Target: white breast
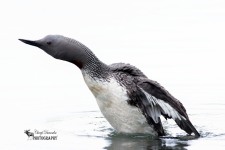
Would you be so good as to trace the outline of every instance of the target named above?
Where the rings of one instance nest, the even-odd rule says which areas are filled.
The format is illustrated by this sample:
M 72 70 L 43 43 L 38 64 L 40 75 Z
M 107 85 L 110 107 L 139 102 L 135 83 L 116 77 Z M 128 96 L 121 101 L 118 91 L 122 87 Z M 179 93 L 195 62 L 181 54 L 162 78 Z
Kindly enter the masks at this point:
M 118 83 L 115 78 L 111 77 L 109 81 L 94 79 L 86 74 L 87 73 L 83 73 L 83 76 L 86 83 L 89 88 L 92 92 L 96 99 L 99 107 L 102 113 L 111 125 L 117 132 L 126 133 L 146 133 L 154 135 L 158 134 L 150 127 L 146 121 L 145 117 L 143 115 L 139 110 L 137 107 L 130 106 L 127 102 L 128 98 L 127 93 L 125 88 L 118 84 Z

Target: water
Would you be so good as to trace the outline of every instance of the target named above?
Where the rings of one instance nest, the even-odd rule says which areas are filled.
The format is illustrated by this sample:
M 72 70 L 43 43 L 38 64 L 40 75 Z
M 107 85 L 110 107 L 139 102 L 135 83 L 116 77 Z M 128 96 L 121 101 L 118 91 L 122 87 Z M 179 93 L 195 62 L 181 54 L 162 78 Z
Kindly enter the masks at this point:
M 145 150 L 146 149 L 198 149 L 203 147 L 208 148 L 224 149 L 225 143 L 224 144 L 225 137 L 225 133 L 223 128 L 224 124 L 221 118 L 223 118 L 225 108 L 225 104 L 207 104 L 199 107 L 199 111 L 194 114 L 191 114 L 190 116 L 201 134 L 201 138 L 197 139 L 187 140 L 190 138 L 183 132 L 171 121 L 169 125 L 164 122 L 168 135 L 164 138 L 156 139 L 147 135 L 126 135 L 118 134 L 111 128 L 98 111 L 94 112 L 84 112 L 76 113 L 76 118 L 80 118 L 84 124 L 75 134 L 74 138 L 87 138 L 87 142 L 90 139 L 96 139 L 96 141 L 101 140 L 107 142 L 102 145 L 102 149 L 114 150 L 123 149 L 127 149 L 132 150 L 141 149 Z M 87 145 L 83 143 L 84 149 L 88 149 Z M 177 139 L 170 137 L 178 137 Z
M 2 135 L 1 140 L 7 140 L 0 147 L 2 149 L 68 149 L 85 150 L 89 149 L 126 150 L 140 150 L 175 149 L 179 150 L 184 149 L 224 149 L 225 145 L 225 130 L 224 126 L 225 124 L 223 120 L 225 113 L 225 103 L 201 103 L 194 106 L 187 106 L 191 113 L 189 115 L 193 123 L 201 134 L 201 138 L 195 139 L 191 136 L 187 136 L 183 131 L 178 128 L 174 122 L 170 120 L 168 121 L 163 120 L 164 127 L 167 133 L 167 136 L 160 138 L 156 138 L 143 134 L 131 135 L 117 134 L 114 130 L 107 122 L 99 111 L 96 105 L 79 107 L 78 106 L 74 112 L 74 106 L 67 106 L 67 110 L 64 110 L 65 106 L 57 106 L 52 107 L 40 105 L 33 106 L 26 109 L 25 107 L 13 116 L 21 116 L 15 125 L 13 120 L 9 121 L 11 125 L 8 124 L 7 128 L 11 128 L 11 132 L 15 137 L 5 134 L 7 132 L 3 130 L 4 139 Z M 28 139 L 26 135 L 22 132 L 26 129 L 51 130 L 57 131 L 58 139 L 55 141 L 37 141 Z M 14 109 L 18 108 L 16 105 Z
M 79 124 L 75 124 L 77 125 L 76 131 L 70 133 L 72 137 L 75 140 L 80 138 L 85 139 L 84 142 L 79 144 L 84 145 L 79 148 L 84 149 L 90 149 L 89 141 L 96 140 L 97 149 L 120 150 L 135 150 L 139 149 L 143 150 L 152 149 L 202 149 L 207 148 L 224 149 L 225 145 L 224 141 L 225 139 L 225 134 L 224 123 L 222 119 L 225 114 L 225 104 L 202 104 L 198 105 L 198 109 L 194 108 L 195 110 L 193 114 L 189 114 L 192 121 L 196 126 L 197 130 L 201 133 L 201 138 L 195 139 L 192 137 L 188 136 L 182 131 L 170 120 L 168 124 L 165 120 L 164 122 L 165 128 L 167 132 L 167 136 L 162 138 L 154 138 L 148 135 L 125 135 L 116 133 L 98 111 L 87 111 L 77 112 L 72 115 L 74 120 L 74 124 L 79 117 Z M 68 115 L 68 121 L 66 118 L 63 122 L 72 121 Z M 63 124 L 62 122 L 58 123 Z

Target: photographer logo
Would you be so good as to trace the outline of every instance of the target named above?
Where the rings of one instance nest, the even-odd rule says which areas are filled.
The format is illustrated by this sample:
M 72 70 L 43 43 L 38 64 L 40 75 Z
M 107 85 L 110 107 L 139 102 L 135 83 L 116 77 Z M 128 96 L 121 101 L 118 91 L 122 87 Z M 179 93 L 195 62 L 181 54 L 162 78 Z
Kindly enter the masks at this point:
M 40 131 L 36 129 L 35 128 L 33 132 L 28 129 L 29 130 L 24 130 L 24 132 L 27 136 L 29 141 L 30 140 L 57 140 L 58 136 L 56 131 L 52 131 L 46 130 Z

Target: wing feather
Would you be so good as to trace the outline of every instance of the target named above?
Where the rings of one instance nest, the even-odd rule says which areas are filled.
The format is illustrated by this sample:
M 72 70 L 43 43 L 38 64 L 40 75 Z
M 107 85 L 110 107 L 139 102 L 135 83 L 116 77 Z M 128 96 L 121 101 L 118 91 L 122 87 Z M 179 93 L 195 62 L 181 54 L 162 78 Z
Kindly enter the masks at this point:
M 192 124 L 189 119 L 183 104 L 176 99 L 167 91 L 161 86 L 156 82 L 154 82 L 148 79 L 144 79 L 146 80 L 142 80 L 138 83 L 138 87 L 143 94 L 145 95 L 145 99 L 140 99 L 143 101 L 147 101 L 148 105 L 145 105 L 148 113 L 155 123 L 157 123 L 158 122 L 160 118 L 159 118 L 162 114 L 166 119 L 168 118 L 172 118 L 176 122 L 178 126 L 189 134 L 194 133 L 196 137 L 197 137 L 201 136 Z
M 196 137 L 199 137 L 200 135 L 190 121 L 187 114 L 185 109 L 182 103 L 175 98 L 166 90 L 162 86 L 156 82 L 148 79 L 139 69 L 129 64 L 119 63 L 114 64 L 110 65 L 111 70 L 115 75 L 121 82 L 120 83 L 124 85 L 128 89 L 128 93 L 130 100 L 127 100 L 129 104 L 137 107 L 141 110 L 147 121 L 149 125 L 153 127 L 158 133 L 159 136 L 165 135 L 162 124 L 160 118 L 161 115 L 168 119 L 172 118 L 177 124 L 180 128 L 184 130 L 189 134 L 194 132 Z

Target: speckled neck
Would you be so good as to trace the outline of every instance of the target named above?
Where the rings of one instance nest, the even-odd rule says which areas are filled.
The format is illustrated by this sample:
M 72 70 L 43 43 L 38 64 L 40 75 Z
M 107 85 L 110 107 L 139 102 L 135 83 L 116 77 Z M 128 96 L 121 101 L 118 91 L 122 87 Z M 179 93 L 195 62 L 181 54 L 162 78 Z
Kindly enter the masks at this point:
M 90 77 L 95 78 L 99 78 L 106 79 L 109 73 L 109 69 L 108 65 L 105 64 L 98 59 L 91 50 L 86 48 L 85 50 L 84 48 L 85 56 L 86 54 L 85 58 L 86 60 L 82 67 L 82 68 L 79 69 L 83 70 L 81 71 L 89 75 Z
M 88 59 L 88 61 L 81 69 L 82 73 L 84 74 L 84 73 L 89 75 L 90 77 L 95 78 L 103 79 L 107 79 L 107 78 L 109 74 L 109 67 L 105 64 L 100 61 L 96 56 L 92 56 L 92 57 Z
M 68 53 L 64 53 L 65 58 L 64 56 L 62 59 L 70 62 L 74 64 L 82 70 L 80 71 L 87 73 L 90 77 L 105 78 L 108 76 L 109 67 L 98 59 L 95 55 L 90 49 L 80 42 L 70 38 L 64 37 L 64 43 L 68 43 L 64 46 L 68 48 Z

